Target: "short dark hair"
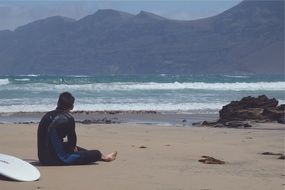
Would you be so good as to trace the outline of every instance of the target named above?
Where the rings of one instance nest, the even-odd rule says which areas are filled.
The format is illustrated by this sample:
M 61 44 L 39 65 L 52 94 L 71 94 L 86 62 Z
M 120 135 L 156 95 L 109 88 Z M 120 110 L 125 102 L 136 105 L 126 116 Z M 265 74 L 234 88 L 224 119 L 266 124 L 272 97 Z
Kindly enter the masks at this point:
M 57 104 L 57 108 L 61 109 L 65 109 L 69 110 L 73 108 L 74 103 L 75 99 L 70 92 L 64 92 L 60 94 L 59 97 Z

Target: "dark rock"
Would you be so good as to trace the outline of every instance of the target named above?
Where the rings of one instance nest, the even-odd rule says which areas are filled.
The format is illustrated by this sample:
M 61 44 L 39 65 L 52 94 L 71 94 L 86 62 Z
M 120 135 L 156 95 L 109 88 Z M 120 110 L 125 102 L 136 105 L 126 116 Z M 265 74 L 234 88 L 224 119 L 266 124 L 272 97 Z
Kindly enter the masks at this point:
M 238 128 L 243 126 L 245 124 L 243 122 L 239 121 L 232 121 L 230 122 L 226 122 L 226 126 L 229 128 Z
M 277 120 L 277 122 L 281 124 L 285 124 L 285 118 L 283 117 Z
M 107 113 L 112 115 L 120 113 L 119 111 L 108 111 Z
M 214 125 L 218 123 L 215 121 L 204 121 L 203 120 L 202 125 L 208 126 L 209 125 Z
M 216 124 L 212 127 L 218 128 L 222 128 L 227 127 L 225 125 L 221 123 L 218 123 Z
M 250 96 L 242 98 L 240 101 L 232 101 L 230 104 L 226 105 L 219 111 L 220 117 L 217 121 L 213 122 L 209 121 L 204 121 L 200 124 L 201 123 L 193 123 L 193 125 L 202 126 L 207 126 L 221 128 L 221 127 L 236 128 L 246 128 L 253 127 L 248 123 L 251 121 L 262 123 L 267 122 L 277 121 L 279 123 L 285 124 L 285 107 L 284 103 L 278 106 L 278 102 L 275 98 L 269 99 L 266 95 L 261 95 L 256 98 Z
M 262 114 L 264 117 L 274 121 L 278 121 L 278 123 L 283 123 L 284 125 L 285 121 L 285 104 L 281 104 L 280 106 L 269 108 L 264 109 L 263 113 Z
M 198 161 L 203 163 L 206 164 L 225 164 L 225 162 L 209 156 L 202 156 L 203 159 L 198 160 Z
M 283 159 L 284 160 L 285 159 L 285 155 L 284 154 L 282 155 L 277 159 Z
M 264 123 L 271 122 L 271 120 L 267 119 L 262 119 L 258 120 L 254 120 L 254 122 L 259 123 Z
M 80 121 L 76 121 L 76 122 L 84 124 L 108 124 L 119 123 L 118 119 L 116 118 L 107 119 L 109 118 L 104 118 L 102 119 L 96 119 L 98 120 L 94 119 L 94 120 L 87 119 Z
M 229 121 L 231 122 L 226 122 L 226 127 L 231 128 L 244 128 L 253 127 L 249 124 L 247 123 L 249 122 L 242 121 Z
M 245 123 L 244 126 L 244 128 L 249 128 L 253 126 L 247 123 Z
M 94 121 L 87 119 L 84 120 L 79 123 L 86 124 L 90 124 L 94 122 Z
M 217 121 L 212 122 L 208 121 L 204 121 L 201 123 L 192 123 L 195 124 L 197 126 L 208 126 L 218 128 L 225 128 L 223 127 L 232 128 L 244 128 L 253 127 L 246 121 L 240 121 L 232 120 L 234 121 L 222 122 L 215 122 Z
M 279 153 L 267 152 L 263 152 L 262 155 L 277 155 L 281 156 L 283 154 Z
M 242 98 L 240 101 L 233 101 L 229 104 L 225 106 L 223 106 L 222 110 L 219 111 L 220 117 L 219 122 L 225 123 L 226 122 L 239 120 L 237 121 L 248 120 L 261 120 L 268 119 L 276 121 L 277 119 L 281 118 L 282 112 L 284 115 L 284 111 L 281 109 L 285 106 L 280 106 L 280 108 L 276 107 L 278 105 L 278 101 L 274 98 L 270 99 L 265 96 L 266 95 L 262 95 L 257 98 L 252 97 L 250 96 Z
M 202 126 L 202 122 L 195 122 L 191 124 L 194 126 Z
M 278 159 L 285 159 L 285 155 L 281 153 L 265 152 L 261 153 L 263 155 L 268 155 L 279 156 Z
M 278 106 L 277 109 L 280 110 L 285 111 L 285 104 L 282 104 Z
M 150 111 L 142 111 L 142 113 L 153 114 L 157 114 L 159 112 L 152 110 L 148 110 Z
M 37 122 L 29 121 L 26 121 L 22 122 L 15 122 L 15 124 L 37 124 Z

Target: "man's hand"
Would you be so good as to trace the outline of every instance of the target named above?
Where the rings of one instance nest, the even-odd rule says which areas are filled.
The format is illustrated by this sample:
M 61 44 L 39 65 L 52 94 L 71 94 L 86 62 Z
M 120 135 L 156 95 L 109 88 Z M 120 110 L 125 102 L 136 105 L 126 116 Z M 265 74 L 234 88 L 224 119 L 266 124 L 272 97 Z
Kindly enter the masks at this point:
M 78 150 L 77 146 L 75 146 L 74 151 L 75 152 L 79 151 Z

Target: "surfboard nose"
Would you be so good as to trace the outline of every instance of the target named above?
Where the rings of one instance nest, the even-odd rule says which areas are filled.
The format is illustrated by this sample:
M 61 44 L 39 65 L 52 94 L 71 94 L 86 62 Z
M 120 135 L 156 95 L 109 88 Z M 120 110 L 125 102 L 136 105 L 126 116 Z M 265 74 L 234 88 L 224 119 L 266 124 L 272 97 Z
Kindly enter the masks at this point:
M 0 154 L 0 175 L 4 176 L 10 179 L 18 181 L 35 181 L 39 179 L 40 177 L 40 173 L 38 169 L 34 166 L 27 162 L 21 159 L 10 155 L 4 154 Z

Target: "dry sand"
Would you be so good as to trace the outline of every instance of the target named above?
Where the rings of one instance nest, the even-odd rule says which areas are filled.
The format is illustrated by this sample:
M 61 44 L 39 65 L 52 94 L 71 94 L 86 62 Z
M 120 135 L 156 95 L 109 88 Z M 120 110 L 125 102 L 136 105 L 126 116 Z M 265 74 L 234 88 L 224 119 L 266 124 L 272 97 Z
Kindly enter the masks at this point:
M 18 189 L 25 190 L 39 189 L 48 190 L 94 189 L 103 190 L 283 190 L 285 186 L 285 161 L 276 158 L 279 156 L 261 155 L 262 152 L 284 153 L 284 141 L 285 125 L 275 124 L 258 124 L 257 128 L 247 129 L 205 128 L 183 127 L 165 127 L 141 125 L 130 125 L 117 124 L 113 125 L 77 125 L 78 145 L 90 149 L 98 149 L 105 153 L 115 150 L 119 153 L 116 161 L 110 163 L 98 162 L 97 164 L 80 166 L 36 166 L 41 172 L 41 180 L 34 182 L 17 182 L 0 179 L 0 190 L 14 190 Z M 26 125 L 6 124 L 0 124 L 0 152 L 16 156 L 33 163 L 37 164 L 36 143 L 37 124 Z M 226 165 L 214 165 L 204 164 L 197 161 L 204 155 L 211 156 L 226 162 Z

